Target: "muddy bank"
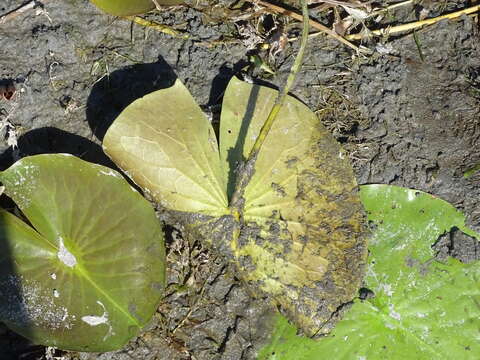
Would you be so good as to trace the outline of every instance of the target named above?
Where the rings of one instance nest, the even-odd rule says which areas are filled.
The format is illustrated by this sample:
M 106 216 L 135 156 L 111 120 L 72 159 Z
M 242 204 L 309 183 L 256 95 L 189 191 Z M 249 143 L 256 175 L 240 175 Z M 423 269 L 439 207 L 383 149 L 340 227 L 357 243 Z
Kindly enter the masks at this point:
M 191 8 L 182 8 L 155 16 L 156 20 L 196 35 L 194 40 L 178 39 L 101 14 L 87 0 L 77 1 L 48 2 L 43 10 L 32 12 L 0 27 L 0 79 L 11 79 L 16 83 L 17 93 L 11 101 L 0 100 L 1 120 L 0 165 L 3 169 L 20 157 L 44 152 L 69 152 L 90 161 L 112 165 L 98 146 L 109 123 L 133 100 L 154 90 L 168 86 L 178 75 L 207 112 L 218 114 L 222 95 L 229 78 L 249 64 L 250 44 L 244 36 L 234 40 L 238 30 L 231 22 L 205 21 L 205 14 Z M 480 231 L 480 171 L 466 178 L 466 172 L 480 163 L 480 38 L 477 25 L 469 17 L 453 22 L 443 22 L 417 33 L 417 42 L 412 35 L 390 39 L 379 47 L 376 43 L 365 44 L 378 52 L 373 56 L 357 57 L 348 49 L 322 36 L 311 39 L 303 70 L 293 93 L 313 110 L 349 152 L 359 183 L 386 183 L 421 189 L 449 201 L 467 214 L 469 225 Z M 64 359 L 254 359 L 263 329 L 262 306 L 252 298 L 220 259 L 197 243 L 188 244 L 177 230 L 169 228 L 169 287 L 166 298 L 147 331 L 121 351 L 104 354 L 63 354 Z M 5 349 L 5 359 L 40 359 L 46 352 L 0 327 L 0 348 Z M 273 86 L 284 82 L 298 44 L 293 41 L 271 61 L 275 75 L 255 69 L 248 74 Z M 0 7 L 1 13 L 18 6 L 22 1 L 6 0 Z M 458 251 L 477 259 L 478 249 L 469 245 Z M 298 27 L 294 26 L 288 28 L 292 37 L 298 33 Z M 12 150 L 7 143 L 17 140 L 18 147 Z

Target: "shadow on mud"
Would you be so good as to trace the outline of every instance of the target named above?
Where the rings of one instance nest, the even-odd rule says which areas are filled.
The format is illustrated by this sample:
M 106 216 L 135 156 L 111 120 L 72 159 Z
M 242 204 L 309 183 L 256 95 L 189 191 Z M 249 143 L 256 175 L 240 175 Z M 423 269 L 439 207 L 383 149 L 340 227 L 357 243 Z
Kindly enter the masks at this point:
M 107 130 L 119 114 L 132 102 L 154 91 L 172 86 L 177 77 L 171 67 L 161 58 L 156 63 L 144 64 L 137 64 L 113 72 L 107 77 L 105 77 L 94 85 L 88 98 L 86 112 L 87 120 L 95 136 L 102 141 Z
M 54 153 L 68 153 L 76 156 L 86 161 L 110 167 L 116 169 L 116 167 L 113 163 L 104 153 L 101 146 L 83 137 L 52 127 L 45 127 L 29 131 L 18 139 L 18 147 L 15 149 L 10 148 L 0 155 L 0 169 L 3 170 L 7 168 L 20 158 L 32 155 Z
M 209 96 L 209 100 L 207 106 L 220 106 L 225 91 L 232 77 L 240 73 L 249 63 L 243 60 L 230 67 L 224 64 L 220 68 L 218 74 L 214 78 L 212 82 Z

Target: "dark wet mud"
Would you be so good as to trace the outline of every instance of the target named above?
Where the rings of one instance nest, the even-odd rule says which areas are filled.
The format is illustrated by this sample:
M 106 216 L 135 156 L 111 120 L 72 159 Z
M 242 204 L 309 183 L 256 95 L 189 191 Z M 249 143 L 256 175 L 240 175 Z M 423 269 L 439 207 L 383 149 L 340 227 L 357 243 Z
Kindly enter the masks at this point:
M 190 7 L 181 7 L 155 15 L 155 20 L 195 35 L 193 40 L 178 39 L 102 14 L 86 0 L 47 1 L 44 6 L 0 25 L 0 80 L 12 81 L 16 91 L 11 100 L 0 99 L 0 167 L 4 169 L 21 157 L 33 154 L 53 152 L 69 152 L 90 161 L 113 166 L 103 153 L 100 144 L 107 127 L 129 103 L 147 93 L 168 86 L 178 76 L 215 122 L 218 117 L 223 92 L 230 78 L 248 65 L 253 36 L 240 35 L 237 25 Z M 455 21 L 445 21 L 409 35 L 364 44 L 377 52 L 373 55 L 358 57 L 349 49 L 323 36 L 311 38 L 303 69 L 292 93 L 312 109 L 348 152 L 359 184 L 384 183 L 420 189 L 449 201 L 466 214 L 468 225 L 480 232 L 480 171 L 470 171 L 480 164 L 480 38 L 478 24 L 471 18 L 465 17 Z M 0 325 L 0 359 L 48 359 L 49 353 L 64 359 L 100 360 L 153 359 L 254 359 L 266 332 L 265 304 L 254 300 L 221 259 L 197 242 L 186 242 L 178 228 L 168 228 L 168 283 L 167 294 L 151 324 L 144 333 L 120 351 L 102 354 L 64 353 L 33 345 Z M 285 79 L 299 44 L 292 41 L 269 61 L 275 75 L 258 69 L 247 70 L 248 75 L 272 86 L 280 86 Z M 443 246 L 443 252 L 471 261 L 480 257 L 478 249 L 470 240 L 453 236 L 456 246 Z M 19 0 L 4 0 L 0 6 L 1 14 L 23 3 Z M 286 24 L 291 38 L 299 33 L 299 27 Z

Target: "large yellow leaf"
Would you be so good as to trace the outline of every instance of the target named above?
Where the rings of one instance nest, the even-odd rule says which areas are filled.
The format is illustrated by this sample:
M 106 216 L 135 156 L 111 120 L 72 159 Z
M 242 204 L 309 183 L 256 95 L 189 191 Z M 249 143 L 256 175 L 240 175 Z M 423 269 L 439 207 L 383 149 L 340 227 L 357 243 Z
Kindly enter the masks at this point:
M 221 172 L 217 141 L 212 126 L 183 84 L 178 79 L 172 87 L 157 91 L 137 100 L 126 108 L 111 126 L 105 136 L 103 146 L 105 151 L 119 167 L 123 169 L 143 189 L 166 208 L 179 211 L 194 212 L 210 215 L 223 215 L 227 210 L 226 185 Z
M 244 192 L 243 228 L 238 240 L 232 242 L 232 249 L 235 260 L 248 283 L 261 290 L 310 336 L 326 330 L 324 326 L 339 307 L 353 299 L 359 287 L 365 262 L 366 248 L 363 224 L 363 212 L 352 170 L 339 145 L 320 123 L 313 112 L 293 97 L 288 97 L 282 109 L 258 155 L 254 174 Z M 233 78 L 225 93 L 222 111 L 220 138 L 221 157 L 225 174 L 232 174 L 237 160 L 247 157 L 259 132 L 273 105 L 278 92 L 265 87 L 242 82 Z

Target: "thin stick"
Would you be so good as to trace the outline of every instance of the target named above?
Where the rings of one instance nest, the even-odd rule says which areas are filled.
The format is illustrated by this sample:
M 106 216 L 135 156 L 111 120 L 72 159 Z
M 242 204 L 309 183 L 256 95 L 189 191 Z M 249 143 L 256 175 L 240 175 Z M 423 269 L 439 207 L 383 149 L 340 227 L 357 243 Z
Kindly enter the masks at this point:
M 332 37 L 347 46 L 353 49 L 359 53 L 360 49 L 349 41 L 344 38 L 336 33 L 332 30 L 320 23 L 314 20 L 308 18 L 310 26 Z M 286 9 L 282 7 L 269 3 L 262 0 L 248 0 L 246 1 L 263 6 L 270 12 L 278 13 L 284 15 L 288 16 L 300 21 L 304 21 L 304 18 L 300 15 L 292 11 Z
M 433 18 L 415 22 L 400 25 L 383 29 L 375 30 L 370 32 L 371 35 L 380 36 L 413 30 L 427 25 L 431 25 L 445 19 L 454 19 L 459 17 L 463 15 L 468 15 L 480 11 L 480 5 L 476 5 L 466 9 Z M 350 40 L 360 40 L 365 36 L 362 34 L 353 34 L 345 37 Z
M 0 24 L 3 24 L 28 11 L 35 8 L 38 5 L 43 3 L 44 2 L 49 1 L 47 0 L 43 0 L 43 2 L 37 1 L 38 0 L 33 0 L 1 16 L 0 17 Z
M 151 28 L 155 30 L 172 36 L 177 38 L 188 39 L 189 35 L 188 34 L 184 34 L 176 30 L 169 26 L 165 25 L 152 21 L 147 20 L 137 16 L 125 16 L 123 18 L 134 22 L 142 26 Z
M 381 13 L 389 11 L 399 7 L 405 6 L 413 3 L 413 0 L 408 0 L 401 2 L 386 6 L 385 8 L 382 8 L 373 12 L 369 14 L 368 13 L 368 17 L 372 17 L 381 14 Z
M 235 189 L 230 206 L 233 215 L 239 220 L 243 207 L 242 199 L 245 189 L 254 173 L 257 156 L 278 114 L 285 102 L 285 100 L 295 81 L 296 77 L 302 66 L 305 50 L 308 42 L 309 26 L 309 21 L 307 0 L 301 0 L 302 8 L 303 22 L 302 37 L 299 50 L 291 69 L 285 85 L 279 93 L 271 110 L 265 122 L 262 127 L 245 163 L 244 163 L 239 172 L 239 177 L 236 184 Z

